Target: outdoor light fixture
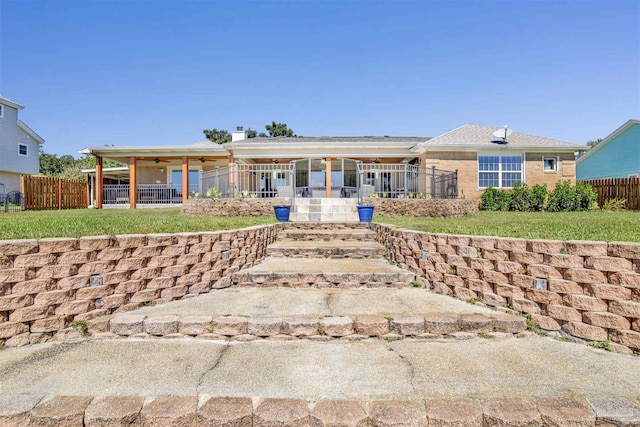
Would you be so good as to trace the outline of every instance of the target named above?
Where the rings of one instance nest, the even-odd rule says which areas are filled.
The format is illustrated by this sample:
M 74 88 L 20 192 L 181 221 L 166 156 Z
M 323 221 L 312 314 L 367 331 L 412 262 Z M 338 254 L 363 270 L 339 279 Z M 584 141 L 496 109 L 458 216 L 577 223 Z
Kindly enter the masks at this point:
M 164 168 L 159 168 L 159 172 L 162 173 L 164 172 Z

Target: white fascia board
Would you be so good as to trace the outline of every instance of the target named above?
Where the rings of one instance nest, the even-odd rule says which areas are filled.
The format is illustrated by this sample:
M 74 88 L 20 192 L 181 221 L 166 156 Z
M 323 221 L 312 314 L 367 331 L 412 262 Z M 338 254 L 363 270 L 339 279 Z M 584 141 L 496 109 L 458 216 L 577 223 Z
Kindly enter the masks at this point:
M 114 172 L 127 171 L 129 170 L 128 166 L 124 166 L 126 167 L 115 167 L 103 168 L 103 172 Z M 82 174 L 83 173 L 95 173 L 97 169 L 93 168 L 88 168 L 90 169 L 81 169 Z
M 640 120 L 635 119 L 631 119 L 618 128 L 613 132 L 594 147 L 590 149 L 583 155 L 577 160 L 577 164 L 579 164 L 594 153 L 601 149 L 604 146 L 635 124 L 640 124 Z
M 20 120 L 17 121 L 17 126 L 27 134 L 30 138 L 34 140 L 40 144 L 44 144 L 45 140 L 41 137 L 39 135 L 23 122 Z
M 341 144 L 320 145 L 316 143 L 310 144 L 249 144 L 235 145 L 233 148 L 234 156 L 238 158 L 248 158 L 307 157 L 404 157 L 413 156 L 414 154 L 411 150 L 414 144 L 400 143 L 373 144 L 369 143 Z
M 21 105 L 10 100 L 0 96 L 0 104 L 1 104 L 17 109 L 21 110 L 25 107 Z
M 517 151 L 530 153 L 533 152 L 549 153 L 547 152 L 560 153 L 571 153 L 583 150 L 580 146 L 576 147 L 546 147 L 534 146 L 530 147 L 524 146 L 510 146 L 507 144 L 501 145 L 498 144 L 490 146 L 481 146 L 477 145 L 471 146 L 466 146 L 458 145 L 454 146 L 448 145 L 423 147 L 429 152 L 478 152 L 490 150 L 507 151 Z
M 228 156 L 229 152 L 223 147 L 213 146 L 215 147 L 197 147 L 180 145 L 182 146 L 158 146 L 144 147 L 138 146 L 124 147 L 89 147 L 80 151 L 81 154 L 91 154 L 102 157 L 117 156 L 165 156 L 169 155 L 180 156 L 184 155 L 189 156 L 202 156 L 217 155 Z

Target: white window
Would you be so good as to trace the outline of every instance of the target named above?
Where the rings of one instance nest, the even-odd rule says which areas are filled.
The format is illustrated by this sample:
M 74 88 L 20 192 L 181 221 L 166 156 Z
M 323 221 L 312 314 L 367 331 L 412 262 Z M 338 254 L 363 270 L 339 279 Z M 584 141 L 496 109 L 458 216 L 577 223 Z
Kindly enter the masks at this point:
M 523 156 L 519 154 L 515 155 L 478 154 L 478 188 L 485 188 L 489 187 L 500 188 L 512 188 L 516 182 L 523 182 Z
M 4 117 L 3 116 L 4 110 L 3 105 L 0 104 L 0 118 Z
M 557 172 L 557 158 L 551 158 L 543 157 L 543 171 L 546 172 Z
M 24 144 L 20 144 L 18 145 L 19 151 L 19 155 L 22 156 L 28 156 L 28 146 Z

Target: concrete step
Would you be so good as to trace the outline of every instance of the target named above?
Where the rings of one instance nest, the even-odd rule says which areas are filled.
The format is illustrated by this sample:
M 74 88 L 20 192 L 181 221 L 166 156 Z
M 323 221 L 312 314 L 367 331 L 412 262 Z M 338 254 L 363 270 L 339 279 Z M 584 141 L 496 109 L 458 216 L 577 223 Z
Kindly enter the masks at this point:
M 343 222 L 335 221 L 333 222 L 318 222 L 296 223 L 288 222 L 282 224 L 285 229 L 310 230 L 332 230 L 355 229 L 364 229 L 368 230 L 371 229 L 371 223 L 351 222 Z
M 330 229 L 313 230 L 295 229 L 288 228 L 280 232 L 279 237 L 284 240 L 307 241 L 365 241 L 367 240 L 372 241 L 376 239 L 376 234 L 373 230 L 359 228 L 351 229 L 340 229 L 342 230 Z
M 359 259 L 364 258 L 380 258 L 384 256 L 385 252 L 385 247 L 376 242 L 362 241 L 280 241 L 272 244 L 267 247 L 266 252 L 266 256 L 298 258 L 355 258 Z
M 369 287 L 409 287 L 416 278 L 414 273 L 399 268 L 381 259 L 335 259 L 313 258 L 299 258 L 294 262 L 287 258 L 273 257 L 266 257 L 259 265 L 232 274 L 232 284 L 236 286 L 253 287 L 350 288 Z
M 309 213 L 291 212 L 289 219 L 292 222 L 315 222 L 319 221 L 324 222 L 359 222 L 359 217 L 357 212 L 325 212 Z
M 472 339 L 394 340 L 368 339 L 352 343 L 342 338 L 319 343 L 308 339 L 285 340 L 281 337 L 250 342 L 186 338 L 170 340 L 151 339 L 89 340 L 67 343 L 46 343 L 0 352 L 0 370 L 3 374 L 0 401 L 2 425 L 63 425 L 116 425 L 166 425 L 410 425 L 520 426 L 565 425 L 639 425 L 640 359 L 528 334 L 522 338 L 500 340 L 477 337 Z
M 248 340 L 273 337 L 314 339 L 323 341 L 348 337 L 352 340 L 359 340 L 369 338 L 393 339 L 420 338 L 426 339 L 447 338 L 470 339 L 477 334 L 486 335 L 486 338 L 503 339 L 528 330 L 524 317 L 499 313 L 481 314 L 440 313 L 426 314 L 397 314 L 385 316 L 364 315 L 318 316 L 259 316 L 255 317 L 237 316 L 227 316 L 218 314 L 198 315 L 153 315 L 122 313 L 114 316 L 110 319 L 100 319 L 89 323 L 90 331 L 96 338 L 125 337 L 152 337 L 175 338 L 187 336 L 211 339 Z

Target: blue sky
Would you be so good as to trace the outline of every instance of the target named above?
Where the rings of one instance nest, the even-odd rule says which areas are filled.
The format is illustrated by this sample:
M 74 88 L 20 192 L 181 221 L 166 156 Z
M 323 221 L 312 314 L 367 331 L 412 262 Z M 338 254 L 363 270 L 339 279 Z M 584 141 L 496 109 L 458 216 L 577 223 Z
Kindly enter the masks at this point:
M 436 136 L 468 122 L 498 127 L 507 124 L 514 130 L 578 143 L 606 136 L 630 118 L 640 118 L 640 1 L 362 1 L 84 0 L 0 0 L 0 94 L 26 106 L 19 117 L 45 139 L 45 152 L 76 155 L 82 147 L 108 145 L 181 145 L 203 140 L 202 128 L 234 129 L 237 124 L 260 130 L 273 120 L 286 123 L 300 136 L 390 135 L 399 136 Z

